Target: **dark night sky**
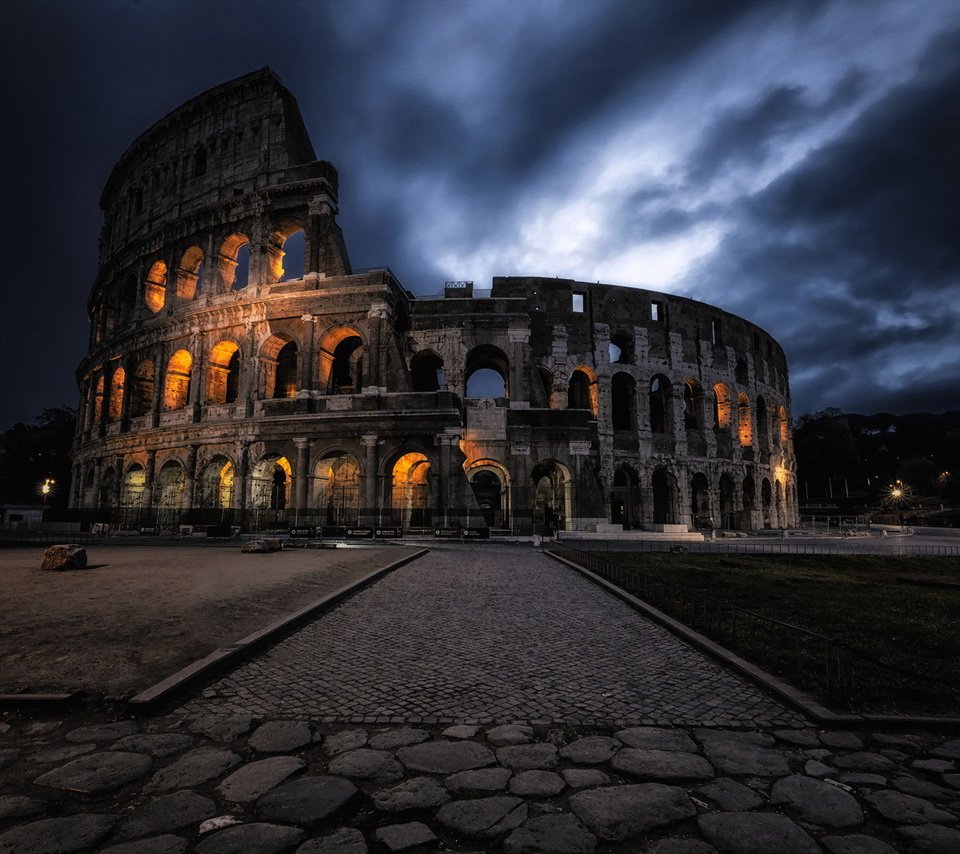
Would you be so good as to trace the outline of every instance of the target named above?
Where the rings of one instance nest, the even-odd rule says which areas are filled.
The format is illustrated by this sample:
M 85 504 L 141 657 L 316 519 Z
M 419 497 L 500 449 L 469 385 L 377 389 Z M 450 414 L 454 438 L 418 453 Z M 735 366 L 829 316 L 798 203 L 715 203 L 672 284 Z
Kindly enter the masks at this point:
M 492 275 L 549 275 L 654 288 L 711 302 L 759 323 L 783 343 L 790 361 L 795 415 L 829 406 L 863 412 L 941 411 L 960 408 L 960 9 L 955 0 L 858 0 L 723 2 L 490 0 L 486 2 L 281 2 L 10 0 L 1 34 L 4 89 L 2 294 L 5 323 L 0 345 L 4 378 L 0 430 L 58 404 L 77 405 L 73 374 L 87 343 L 86 297 L 96 272 L 99 192 L 115 161 L 138 134 L 190 97 L 241 74 L 269 64 L 298 99 L 319 158 L 332 160 L 341 173 L 341 221 L 355 267 L 388 264 L 414 293 L 436 293 L 445 279 L 471 279 L 486 288 Z

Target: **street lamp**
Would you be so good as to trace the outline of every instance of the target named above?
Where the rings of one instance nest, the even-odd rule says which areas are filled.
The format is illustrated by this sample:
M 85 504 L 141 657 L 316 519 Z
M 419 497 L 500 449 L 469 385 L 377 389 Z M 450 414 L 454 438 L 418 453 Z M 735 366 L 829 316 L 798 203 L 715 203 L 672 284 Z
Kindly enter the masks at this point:
M 39 488 L 43 503 L 45 504 L 49 495 L 50 495 L 56 483 L 55 479 L 45 478 Z

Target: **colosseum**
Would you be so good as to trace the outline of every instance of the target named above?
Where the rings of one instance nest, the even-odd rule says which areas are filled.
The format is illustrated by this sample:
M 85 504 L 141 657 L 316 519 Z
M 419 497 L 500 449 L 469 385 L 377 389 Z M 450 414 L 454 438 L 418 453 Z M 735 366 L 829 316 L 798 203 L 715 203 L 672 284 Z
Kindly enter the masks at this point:
M 317 160 L 295 99 L 268 68 L 211 89 L 172 112 L 136 139 L 116 164 L 103 192 L 99 269 L 88 302 L 92 328 L 90 350 L 77 371 L 81 398 L 69 505 L 93 520 L 126 529 L 175 530 L 184 525 L 215 530 L 323 529 L 323 534 L 394 535 L 400 530 L 447 535 L 529 534 L 549 529 L 607 535 L 630 531 L 666 535 L 716 528 L 752 530 L 793 526 L 798 521 L 787 367 L 781 347 L 761 328 L 712 306 L 660 292 L 555 278 L 495 277 L 489 290 L 447 281 L 435 296 L 413 295 L 388 268 L 353 269 L 338 221 L 338 172 L 329 162 Z

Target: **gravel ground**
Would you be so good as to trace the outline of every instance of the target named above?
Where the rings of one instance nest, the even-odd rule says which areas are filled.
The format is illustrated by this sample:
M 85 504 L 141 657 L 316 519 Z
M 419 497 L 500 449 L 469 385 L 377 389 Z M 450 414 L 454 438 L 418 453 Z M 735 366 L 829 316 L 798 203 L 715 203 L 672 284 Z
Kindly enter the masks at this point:
M 89 546 L 87 570 L 68 572 L 40 571 L 43 547 L 0 550 L 0 584 L 4 614 L 0 626 L 0 693 L 80 690 L 109 698 L 124 698 L 151 685 L 185 665 L 394 560 L 408 550 L 399 547 L 285 551 L 271 554 L 241 554 L 239 547 L 161 546 Z

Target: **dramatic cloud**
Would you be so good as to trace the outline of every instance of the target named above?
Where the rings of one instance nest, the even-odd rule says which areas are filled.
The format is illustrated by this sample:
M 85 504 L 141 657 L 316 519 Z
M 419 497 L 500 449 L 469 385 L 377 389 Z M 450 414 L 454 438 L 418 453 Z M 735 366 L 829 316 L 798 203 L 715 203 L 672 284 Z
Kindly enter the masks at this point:
M 0 143 L 6 206 L 3 264 L 7 320 L 1 355 L 8 380 L 0 427 L 76 397 L 72 374 L 87 346 L 86 296 L 96 273 L 100 190 L 115 161 L 138 134 L 193 95 L 266 64 L 273 67 L 298 99 L 319 157 L 331 160 L 341 172 L 341 221 L 355 266 L 389 264 L 415 294 L 438 292 L 445 278 L 474 279 L 482 288 L 493 275 L 556 275 L 662 289 L 714 303 L 760 323 L 783 343 L 791 363 L 795 413 L 836 405 L 853 412 L 960 409 L 960 166 L 960 8 L 950 0 L 712 2 L 533 0 L 308 2 L 147 0 L 21 0 L 8 5 L 3 47 L 8 127 Z

